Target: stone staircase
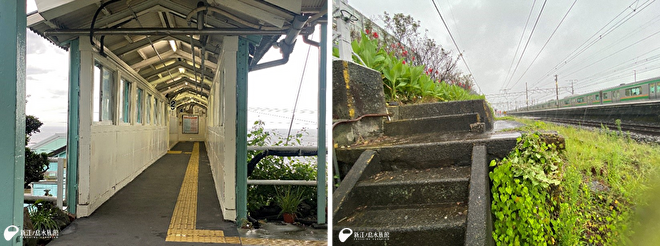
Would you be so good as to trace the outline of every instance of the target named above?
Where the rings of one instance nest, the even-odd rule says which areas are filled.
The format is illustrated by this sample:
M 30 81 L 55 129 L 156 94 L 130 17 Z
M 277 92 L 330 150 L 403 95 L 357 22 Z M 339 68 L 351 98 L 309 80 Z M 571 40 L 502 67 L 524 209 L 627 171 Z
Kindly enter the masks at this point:
M 514 146 L 518 134 L 492 134 L 493 119 L 488 108 L 483 100 L 426 104 L 392 107 L 387 109 L 392 115 L 391 120 L 383 119 L 383 137 L 359 142 L 350 146 L 338 146 L 336 154 L 342 182 L 333 194 L 333 241 L 335 245 L 488 245 L 493 243 L 490 237 L 490 188 L 488 176 L 488 164 L 491 159 L 505 157 Z M 343 228 L 348 228 L 354 233 L 344 242 L 339 241 L 338 234 L 348 232 Z
M 333 64 L 333 139 L 335 146 L 336 161 L 335 168 L 342 179 L 341 185 L 333 192 L 333 241 L 335 245 L 492 245 L 491 231 L 489 161 L 506 156 L 515 145 L 518 134 L 492 134 L 493 116 L 484 100 L 396 106 L 386 106 L 381 74 L 377 71 L 347 61 L 335 60 Z

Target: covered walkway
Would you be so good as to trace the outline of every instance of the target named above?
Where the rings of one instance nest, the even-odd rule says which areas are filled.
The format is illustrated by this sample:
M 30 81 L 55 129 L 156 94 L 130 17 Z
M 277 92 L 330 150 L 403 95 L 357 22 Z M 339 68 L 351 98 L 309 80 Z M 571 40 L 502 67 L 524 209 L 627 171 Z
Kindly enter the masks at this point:
M 289 239 L 269 239 L 241 237 L 234 223 L 226 221 L 223 217 L 216 194 L 206 149 L 202 142 L 179 142 L 165 155 L 158 160 L 96 210 L 91 216 L 76 220 L 55 240 L 48 245 L 178 245 L 183 241 L 188 245 L 195 245 L 203 243 L 218 243 L 230 245 L 325 245 L 325 241 L 316 241 Z
M 323 0 L 280 1 L 226 0 L 35 0 L 37 11 L 25 15 L 25 0 L 0 1 L 0 44 L 1 73 L 8 83 L 0 93 L 0 113 L 6 116 L 0 122 L 0 195 L 0 226 L 23 229 L 23 198 L 25 99 L 25 29 L 36 33 L 69 53 L 66 177 L 66 210 L 78 219 L 53 245 L 93 245 L 102 244 L 125 245 L 160 245 L 166 242 L 207 242 L 245 244 L 278 244 L 239 237 L 236 227 L 247 221 L 247 150 L 248 72 L 273 68 L 287 63 L 296 43 L 316 47 L 319 53 L 318 85 L 317 198 L 317 224 L 326 224 L 326 119 L 327 1 Z M 281 59 L 261 61 L 265 54 L 276 46 L 282 55 Z M 22 245 L 21 236 L 0 241 L 0 245 Z M 320 41 L 309 39 L 320 28 Z

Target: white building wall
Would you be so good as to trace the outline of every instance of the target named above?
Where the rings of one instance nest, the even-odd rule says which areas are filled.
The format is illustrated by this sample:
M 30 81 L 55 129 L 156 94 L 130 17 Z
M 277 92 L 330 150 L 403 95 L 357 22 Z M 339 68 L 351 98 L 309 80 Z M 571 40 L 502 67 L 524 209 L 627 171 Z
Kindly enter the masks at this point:
M 217 71 L 212 85 L 211 94 L 208 101 L 209 102 L 206 137 L 206 148 L 207 148 L 217 194 L 222 210 L 224 219 L 234 221 L 236 217 L 236 192 L 235 165 L 236 139 L 235 135 L 236 129 L 235 125 L 236 117 L 236 54 L 238 46 L 238 37 L 225 37 L 223 41 L 223 45 Z
M 80 119 L 79 180 L 77 216 L 82 217 L 88 216 L 113 195 L 136 177 L 145 169 L 165 154 L 169 147 L 168 112 L 161 111 L 160 123 L 154 123 L 156 117 L 152 117 L 152 124 L 137 123 L 136 119 L 137 101 L 136 97 L 138 85 L 145 91 L 145 99 L 147 91 L 161 102 L 166 102 L 165 98 L 133 70 L 112 54 L 108 54 L 107 58 L 100 56 L 91 46 L 88 42 L 80 41 L 81 58 Z M 105 122 L 92 122 L 93 78 L 93 70 L 94 60 L 100 61 L 107 67 L 115 71 L 115 97 L 118 93 L 119 80 L 123 77 L 133 82 L 131 123 L 117 122 L 119 110 L 115 105 L 115 119 L 113 123 Z M 80 40 L 88 40 L 82 36 Z M 162 105 L 158 110 L 164 110 Z M 116 96 L 115 103 L 119 100 Z

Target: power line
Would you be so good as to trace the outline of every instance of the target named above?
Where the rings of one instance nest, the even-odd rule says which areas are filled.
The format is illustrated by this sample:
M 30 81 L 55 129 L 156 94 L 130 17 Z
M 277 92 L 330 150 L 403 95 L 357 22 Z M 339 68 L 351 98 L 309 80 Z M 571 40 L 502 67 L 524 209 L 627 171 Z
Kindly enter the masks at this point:
M 518 54 L 519 49 L 521 44 L 524 37 L 525 30 L 527 29 L 527 26 L 532 15 L 536 1 L 537 0 L 534 0 L 526 21 L 525 26 L 522 33 L 518 44 L 511 63 L 506 76 L 504 80 L 505 80 L 500 89 L 505 89 L 505 88 L 508 83 L 509 75 L 511 75 L 511 70 Z
M 529 43 L 530 42 L 534 32 L 542 13 L 547 2 L 547 0 L 545 0 L 535 22 L 535 23 L 530 33 L 530 35 L 521 53 L 521 55 L 512 73 L 511 77 L 507 83 L 507 85 L 511 82 L 511 80 L 515 74 L 516 71 L 523 57 L 527 47 Z M 508 86 L 506 86 L 507 87 L 508 89 Z
M 597 31 L 583 43 L 570 53 L 566 58 L 562 59 L 559 63 L 549 70 L 546 74 L 542 76 L 535 82 L 533 86 L 535 86 L 542 82 L 546 78 L 557 71 L 581 54 L 589 48 L 593 46 L 598 41 L 602 40 L 603 34 L 597 35 L 615 21 L 639 0 L 635 0 L 627 7 L 618 14 L 611 20 Z M 635 15 L 641 11 L 637 11 L 637 8 L 634 8 L 633 11 L 623 18 L 626 20 L 619 20 L 619 22 L 615 23 L 614 26 L 618 27 L 625 22 L 631 18 L 625 19 L 625 18 L 631 15 Z M 605 35 L 609 34 L 614 29 L 610 28 Z M 647 4 L 644 8 L 649 5 L 650 0 L 642 4 Z M 591 41 L 594 37 L 598 37 L 595 40 Z
M 526 69 L 520 77 L 514 84 L 514 85 L 510 87 L 514 87 L 520 82 L 523 77 L 532 66 L 554 35 L 572 9 L 577 1 L 578 0 L 575 0 L 568 10 L 559 23 L 550 36 L 539 51 L 528 67 Z
M 441 19 L 449 34 L 452 41 L 456 48 L 459 53 L 459 57 L 460 57 L 464 58 L 462 59 L 467 69 L 474 81 L 474 83 L 480 91 L 482 91 L 481 90 L 470 68 L 469 67 L 467 62 L 456 42 L 447 24 L 442 16 L 442 15 L 434 0 L 432 0 L 433 5 L 435 8 Z

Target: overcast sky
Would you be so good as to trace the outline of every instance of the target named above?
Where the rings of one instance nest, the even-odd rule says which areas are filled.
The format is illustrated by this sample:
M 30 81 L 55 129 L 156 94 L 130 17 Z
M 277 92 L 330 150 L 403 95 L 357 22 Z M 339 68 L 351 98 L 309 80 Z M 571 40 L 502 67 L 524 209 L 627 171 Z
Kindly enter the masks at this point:
M 637 81 L 660 76 L 660 2 L 653 0 L 634 1 L 630 0 L 589 1 L 583 0 L 555 0 L 546 2 L 523 57 L 515 73 L 511 76 L 543 5 L 543 0 L 531 1 L 455 0 L 435 0 L 439 9 L 463 54 L 482 92 L 489 95 L 502 93 L 501 89 L 507 89 L 511 92 L 524 91 L 527 82 L 530 90 L 536 88 L 554 88 L 554 74 L 558 75 L 559 88 L 569 86 L 574 82 L 576 95 L 634 81 L 635 69 Z M 366 16 L 371 17 L 379 24 L 384 23 L 379 19 L 385 10 L 390 14 L 403 13 L 421 21 L 422 32 L 426 28 L 431 36 L 446 49 L 457 52 L 431 0 L 403 1 L 381 1 L 349 0 L 349 4 Z M 524 104 L 525 96 L 506 97 L 486 96 L 498 108 L 505 106 L 506 98 L 513 104 Z M 545 101 L 555 97 L 555 92 L 530 94 L 530 100 Z M 569 55 L 577 53 L 579 47 L 586 42 L 592 45 L 573 59 L 566 59 Z M 567 12 L 567 16 L 542 51 L 544 45 Z M 570 95 L 570 89 L 561 89 L 560 98 Z M 461 61 L 459 68 L 463 71 L 468 71 Z M 526 29 L 524 28 L 531 9 L 531 16 Z M 518 55 L 514 56 L 519 46 Z M 538 53 L 538 58 L 532 63 Z M 568 12 L 574 2 L 573 8 Z
M 28 30 L 27 35 L 27 97 L 26 114 L 38 117 L 44 124 L 41 129 L 43 133 L 31 139 L 37 141 L 58 132 L 66 131 L 68 95 L 68 52 L 55 46 L 43 38 Z M 276 129 L 281 128 L 288 129 L 289 126 L 307 52 L 309 46 L 299 40 L 288 63 L 285 65 L 249 73 L 249 127 L 255 120 L 263 120 L 266 124 L 266 128 Z M 306 72 L 303 81 L 293 127 L 294 129 L 307 128 L 315 129 L 317 118 L 318 59 L 318 48 L 312 47 L 310 51 Z M 262 58 L 262 62 L 282 58 L 278 49 L 272 49 Z M 28 0 L 27 12 L 36 11 L 36 6 L 33 0 Z M 319 41 L 318 29 L 312 39 Z

